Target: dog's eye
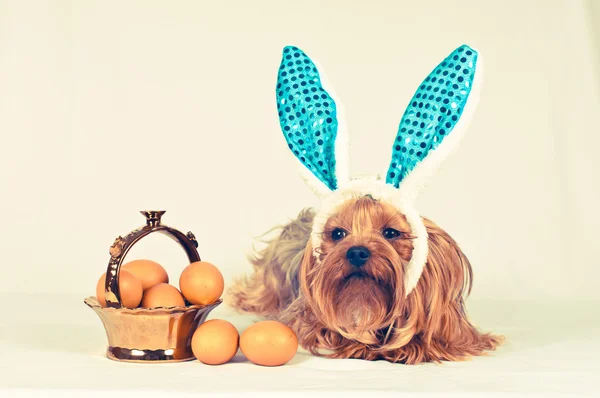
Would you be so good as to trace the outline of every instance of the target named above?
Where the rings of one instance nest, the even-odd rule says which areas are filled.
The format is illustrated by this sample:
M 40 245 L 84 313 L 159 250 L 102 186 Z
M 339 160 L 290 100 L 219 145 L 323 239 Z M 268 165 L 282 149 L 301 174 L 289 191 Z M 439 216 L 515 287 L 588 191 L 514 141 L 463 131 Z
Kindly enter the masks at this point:
M 386 228 L 387 229 L 384 229 L 382 235 L 383 233 L 384 238 L 389 240 L 394 239 L 400 236 L 401 234 L 400 232 L 392 228 Z
M 346 237 L 346 231 L 340 228 L 337 228 L 332 231 L 331 236 L 334 241 L 337 241 L 342 239 Z

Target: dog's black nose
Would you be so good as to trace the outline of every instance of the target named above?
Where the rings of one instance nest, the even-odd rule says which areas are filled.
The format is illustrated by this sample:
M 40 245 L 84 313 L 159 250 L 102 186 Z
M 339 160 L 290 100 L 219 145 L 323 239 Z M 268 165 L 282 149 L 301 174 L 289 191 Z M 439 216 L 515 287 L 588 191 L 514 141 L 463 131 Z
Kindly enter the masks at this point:
M 350 263 L 354 266 L 359 267 L 365 264 L 367 260 L 371 254 L 369 250 L 365 247 L 361 246 L 355 246 L 350 248 L 347 252 L 347 258 Z

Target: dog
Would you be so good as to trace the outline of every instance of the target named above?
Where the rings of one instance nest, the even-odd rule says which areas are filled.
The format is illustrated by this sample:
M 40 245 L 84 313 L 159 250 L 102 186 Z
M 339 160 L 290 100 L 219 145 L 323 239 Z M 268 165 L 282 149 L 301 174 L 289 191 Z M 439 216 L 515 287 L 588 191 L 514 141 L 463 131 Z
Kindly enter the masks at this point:
M 396 145 L 386 181 L 339 178 L 344 165 L 337 126 L 321 129 L 316 122 L 318 130 L 300 136 L 287 134 L 289 146 L 303 164 L 312 183 L 325 199 L 320 209 L 305 208 L 296 219 L 279 228 L 276 236 L 267 241 L 267 246 L 252 257 L 254 273 L 236 281 L 229 292 L 230 304 L 239 310 L 278 320 L 290 326 L 297 334 L 300 345 L 313 354 L 334 358 L 354 358 L 412 364 L 427 362 L 458 361 L 488 353 L 502 343 L 504 337 L 479 331 L 467 317 L 464 300 L 471 290 L 473 274 L 470 262 L 451 236 L 432 221 L 417 214 L 413 204 L 423 176 L 430 174 L 431 165 L 440 161 L 445 150 L 432 136 L 416 142 L 414 148 L 428 148 L 428 153 L 418 152 L 416 164 L 410 164 L 413 147 L 406 151 Z M 283 133 L 291 130 L 288 114 L 304 115 L 329 109 L 329 113 L 305 116 L 307 121 L 338 115 L 334 100 L 323 87 L 317 69 L 307 56 L 296 47 L 286 47 L 278 82 L 278 106 Z M 469 55 L 471 71 L 475 70 L 477 53 L 468 46 L 460 46 L 425 81 L 431 81 L 432 76 L 447 76 L 448 64 L 457 55 Z M 451 143 L 447 120 L 454 120 L 453 131 L 462 128 L 443 107 L 438 106 L 437 122 L 432 131 L 442 131 L 440 140 Z M 312 149 L 322 144 L 303 146 L 312 136 L 323 137 L 328 135 L 338 138 L 329 147 L 315 153 L 311 164 L 306 158 Z M 312 107 L 308 97 L 295 95 L 294 87 L 317 94 L 328 107 Z M 416 116 L 416 111 L 408 109 L 400 125 L 397 142 L 407 143 L 407 131 L 404 119 Z M 294 83 L 289 77 L 304 64 L 310 65 L 301 75 L 316 87 Z M 458 105 L 462 113 L 466 113 L 466 96 Z M 420 91 L 427 91 L 427 85 L 422 85 L 414 98 L 424 98 Z M 337 162 L 331 160 L 334 150 Z M 326 169 L 327 161 L 333 167 Z

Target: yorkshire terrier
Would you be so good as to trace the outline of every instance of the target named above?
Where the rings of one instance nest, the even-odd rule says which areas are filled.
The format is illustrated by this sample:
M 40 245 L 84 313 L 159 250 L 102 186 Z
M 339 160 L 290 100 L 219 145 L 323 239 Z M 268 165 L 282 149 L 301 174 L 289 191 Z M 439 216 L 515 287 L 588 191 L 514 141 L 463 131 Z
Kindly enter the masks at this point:
M 238 281 L 230 290 L 231 303 L 235 308 L 285 322 L 296 332 L 301 345 L 313 354 L 336 358 L 356 358 L 415 364 L 425 362 L 458 361 L 493 350 L 503 341 L 501 336 L 480 332 L 467 318 L 464 299 L 471 291 L 472 269 L 468 259 L 451 236 L 432 221 L 418 215 L 414 208 L 414 201 L 425 179 L 457 143 L 466 128 L 465 121 L 473 110 L 481 73 L 481 57 L 469 46 L 460 46 L 437 66 L 418 89 L 401 122 L 385 184 L 380 180 L 350 179 L 345 176 L 344 135 L 338 132 L 338 120 L 342 111 L 328 92 L 312 60 L 296 47 L 286 47 L 279 73 L 277 96 L 281 126 L 290 148 L 303 165 L 305 177 L 317 193 L 324 197 L 321 209 L 304 209 L 295 220 L 281 227 L 278 235 L 253 257 L 254 273 Z

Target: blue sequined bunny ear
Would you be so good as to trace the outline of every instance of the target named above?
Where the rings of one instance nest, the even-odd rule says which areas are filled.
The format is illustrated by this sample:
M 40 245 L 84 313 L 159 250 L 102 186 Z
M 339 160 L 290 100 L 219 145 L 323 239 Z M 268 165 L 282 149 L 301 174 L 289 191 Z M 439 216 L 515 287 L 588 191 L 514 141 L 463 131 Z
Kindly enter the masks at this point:
M 283 49 L 282 61 L 279 69 L 276 93 L 278 114 L 281 128 L 290 149 L 315 178 L 324 184 L 328 190 L 335 190 L 338 186 L 335 151 L 338 131 L 338 122 L 335 102 L 324 88 L 317 68 L 310 58 L 302 51 L 296 47 L 288 46 Z
M 464 45 L 456 49 L 427 76 L 414 95 L 400 122 L 398 133 L 394 144 L 391 163 L 387 173 L 386 182 L 402 190 L 408 190 L 413 198 L 418 194 L 419 187 L 458 143 L 466 128 L 477 101 L 477 94 L 473 87 L 479 85 L 478 53 L 470 47 Z

